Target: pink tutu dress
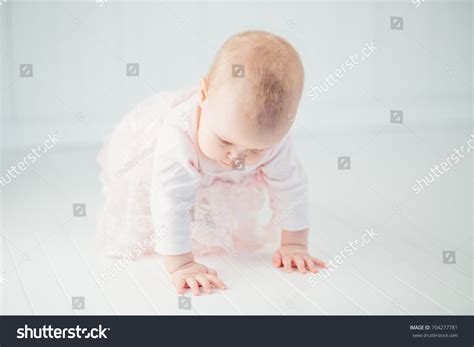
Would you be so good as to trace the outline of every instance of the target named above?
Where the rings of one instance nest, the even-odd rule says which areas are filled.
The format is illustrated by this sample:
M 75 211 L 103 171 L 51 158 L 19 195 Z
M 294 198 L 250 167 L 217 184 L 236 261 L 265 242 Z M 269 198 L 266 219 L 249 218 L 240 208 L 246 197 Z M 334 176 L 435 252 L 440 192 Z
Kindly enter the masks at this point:
M 307 179 L 299 161 L 293 153 L 289 133 L 282 142 L 269 149 L 261 161 L 242 170 L 233 170 L 209 159 L 201 153 L 197 139 L 198 124 L 196 113 L 198 102 L 197 89 L 184 90 L 160 93 L 147 98 L 126 114 L 105 142 L 98 156 L 98 160 L 101 170 L 100 179 L 105 200 L 99 216 L 98 227 L 102 244 L 106 253 L 113 256 L 122 256 L 133 252 L 135 256 L 156 252 L 163 254 L 181 254 L 192 250 L 194 255 L 201 255 L 211 252 L 225 251 L 231 253 L 252 250 L 276 239 L 278 229 L 301 230 L 309 227 L 308 212 Z

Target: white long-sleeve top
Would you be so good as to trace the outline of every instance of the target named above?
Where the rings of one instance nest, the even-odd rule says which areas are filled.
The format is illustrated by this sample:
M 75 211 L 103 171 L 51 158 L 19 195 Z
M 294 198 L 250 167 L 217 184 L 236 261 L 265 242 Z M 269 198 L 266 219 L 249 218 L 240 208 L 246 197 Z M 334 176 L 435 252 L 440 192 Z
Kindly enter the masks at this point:
M 188 90 L 166 95 L 172 106 L 164 116 L 162 125 L 157 136 L 152 177 L 151 206 L 155 230 L 160 229 L 160 237 L 154 248 L 159 254 L 176 255 L 192 251 L 191 234 L 191 217 L 189 211 L 196 201 L 196 192 L 199 187 L 207 187 L 217 180 L 238 184 L 247 176 L 260 169 L 263 174 L 269 195 L 269 205 L 273 214 L 273 220 L 282 230 L 295 231 L 309 228 L 308 180 L 301 163 L 293 151 L 290 132 L 285 136 L 283 140 L 266 151 L 260 161 L 251 165 L 246 165 L 243 171 L 225 167 L 208 158 L 200 151 L 197 139 L 197 117 L 198 95 L 196 90 Z

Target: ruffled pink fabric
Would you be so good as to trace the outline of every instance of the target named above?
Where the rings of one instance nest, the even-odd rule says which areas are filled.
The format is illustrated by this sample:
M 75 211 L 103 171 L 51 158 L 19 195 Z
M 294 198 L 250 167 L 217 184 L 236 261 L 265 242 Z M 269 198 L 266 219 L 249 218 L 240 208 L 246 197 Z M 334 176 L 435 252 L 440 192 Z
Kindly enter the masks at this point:
M 156 135 L 166 113 L 176 105 L 164 94 L 158 94 L 144 100 L 125 116 L 105 142 L 97 158 L 101 169 L 100 178 L 105 201 L 99 216 L 98 226 L 101 243 L 106 254 L 113 256 L 121 256 L 132 253 L 136 256 L 154 252 L 153 237 L 155 230 L 151 213 L 150 202 L 153 162 L 156 139 Z M 234 184 L 217 179 L 211 186 L 198 188 L 196 202 L 192 210 L 192 220 L 191 227 L 194 255 L 202 255 L 212 252 L 225 251 L 230 253 L 253 249 L 275 239 L 276 225 L 268 221 L 262 221 L 260 214 L 267 198 L 263 174 L 258 170 L 248 176 L 239 184 Z
M 229 253 L 237 253 L 254 249 L 274 240 L 275 226 L 271 223 L 262 223 L 262 213 L 266 200 L 266 188 L 260 171 L 256 171 L 253 175 L 248 176 L 241 184 L 234 184 L 218 180 L 208 187 L 202 187 L 198 190 L 196 202 L 193 209 L 193 220 L 191 226 L 193 241 L 193 250 L 198 254 L 205 254 L 214 251 L 224 250 Z

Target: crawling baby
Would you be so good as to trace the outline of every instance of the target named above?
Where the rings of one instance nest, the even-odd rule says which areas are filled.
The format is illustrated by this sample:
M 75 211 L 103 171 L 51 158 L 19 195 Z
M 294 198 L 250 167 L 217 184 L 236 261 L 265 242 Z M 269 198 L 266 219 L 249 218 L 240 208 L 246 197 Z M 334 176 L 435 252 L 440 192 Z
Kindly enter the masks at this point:
M 147 98 L 126 114 L 106 141 L 98 157 L 105 201 L 99 221 L 101 239 L 109 254 L 137 256 L 143 251 L 160 253 L 178 293 L 183 294 L 188 287 L 196 295 L 226 286 L 215 270 L 196 261 L 195 256 L 218 251 L 236 252 L 240 249 L 257 249 L 268 241 L 273 230 L 281 233 L 280 244 L 271 261 L 275 267 L 282 267 L 290 273 L 294 267 L 300 273 L 317 272 L 319 267 L 326 267 L 324 262 L 310 255 L 307 242 L 309 229 L 307 178 L 300 162 L 294 152 L 289 131 L 295 119 L 304 81 L 304 70 L 297 52 L 285 39 L 266 32 L 250 31 L 237 34 L 227 40 L 218 52 L 207 75 L 201 80 L 198 88 L 160 93 Z M 260 212 L 264 207 L 266 195 L 273 215 L 272 221 L 262 226 Z

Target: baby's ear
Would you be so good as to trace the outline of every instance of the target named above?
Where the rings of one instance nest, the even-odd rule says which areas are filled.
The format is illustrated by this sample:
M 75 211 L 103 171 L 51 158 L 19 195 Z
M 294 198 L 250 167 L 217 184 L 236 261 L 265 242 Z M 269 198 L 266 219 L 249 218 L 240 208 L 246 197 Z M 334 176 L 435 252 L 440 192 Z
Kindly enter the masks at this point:
M 200 96 L 200 100 L 203 101 L 207 100 L 208 96 L 208 83 L 206 79 L 205 78 L 201 78 L 200 81 L 200 88 L 199 92 Z

